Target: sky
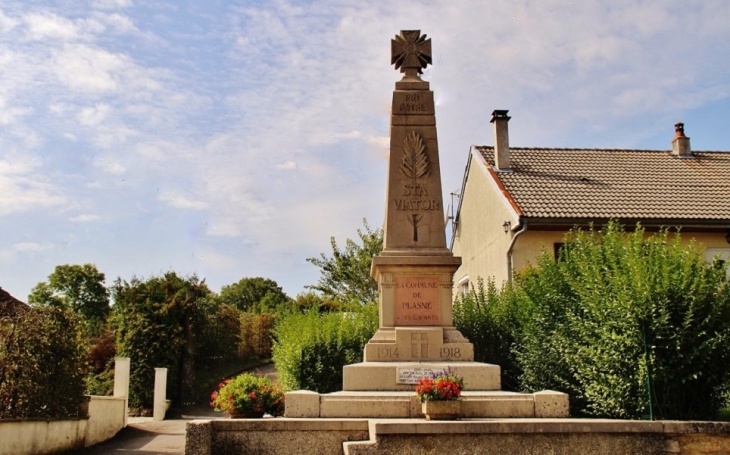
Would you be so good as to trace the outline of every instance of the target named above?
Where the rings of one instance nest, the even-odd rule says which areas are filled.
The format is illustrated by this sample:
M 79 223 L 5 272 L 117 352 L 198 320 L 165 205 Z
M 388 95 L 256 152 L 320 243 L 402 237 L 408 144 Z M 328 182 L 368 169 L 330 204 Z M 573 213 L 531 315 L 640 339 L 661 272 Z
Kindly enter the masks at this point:
M 591 1 L 533 0 L 490 1 L 450 0 L 197 1 L 181 0 L 3 0 L 0 4 L 0 286 L 22 300 L 60 264 L 94 263 L 112 285 L 115 279 L 145 278 L 170 271 L 202 277 L 214 292 L 247 276 L 274 279 L 292 298 L 317 281 L 320 270 L 305 259 L 331 252 L 330 239 L 356 238 L 365 217 L 372 228 L 383 224 L 392 89 L 401 76 L 390 64 L 390 40 L 401 30 L 420 30 L 432 39 L 433 63 L 423 74 L 434 92 L 445 207 L 460 187 L 471 144 L 492 145 L 491 111 L 509 108 L 511 146 L 670 149 L 676 121 L 683 121 L 694 150 L 730 150 L 730 2 L 723 0 L 635 0 Z

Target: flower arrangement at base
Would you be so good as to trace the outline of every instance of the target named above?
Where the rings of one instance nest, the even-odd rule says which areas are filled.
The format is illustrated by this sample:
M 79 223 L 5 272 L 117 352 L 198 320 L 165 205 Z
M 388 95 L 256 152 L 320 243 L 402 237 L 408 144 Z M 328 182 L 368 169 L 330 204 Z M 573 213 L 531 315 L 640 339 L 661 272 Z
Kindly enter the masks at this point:
M 462 377 L 448 370 L 431 373 L 431 375 L 420 379 L 416 388 L 416 392 L 419 397 L 421 402 L 434 401 L 450 401 L 457 400 L 461 397 L 461 392 L 464 386 L 464 381 Z
M 422 411 L 427 420 L 451 420 L 459 417 L 461 410 L 461 404 L 459 400 L 464 384 L 463 378 L 457 375 L 450 370 L 431 373 L 431 375 L 420 379 L 416 388 L 416 392 L 422 403 Z
M 212 394 L 210 403 L 214 410 L 227 412 L 233 417 L 262 417 L 265 413 L 274 416 L 281 416 L 284 412 L 284 393 L 275 387 L 272 381 L 262 376 L 257 376 L 250 373 L 246 373 L 225 381 L 219 384 L 219 389 Z

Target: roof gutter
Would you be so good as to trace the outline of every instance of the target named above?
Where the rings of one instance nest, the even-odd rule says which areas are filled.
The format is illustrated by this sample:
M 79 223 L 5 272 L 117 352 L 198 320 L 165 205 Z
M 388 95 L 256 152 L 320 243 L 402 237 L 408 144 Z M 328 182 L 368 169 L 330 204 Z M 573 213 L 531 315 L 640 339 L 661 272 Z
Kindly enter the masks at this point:
M 518 222 L 521 227 L 522 228 L 513 234 L 511 241 L 506 254 L 507 266 L 507 282 L 511 284 L 512 282 L 513 269 L 512 252 L 514 246 L 518 237 L 525 233 L 528 227 L 527 220 L 521 219 Z

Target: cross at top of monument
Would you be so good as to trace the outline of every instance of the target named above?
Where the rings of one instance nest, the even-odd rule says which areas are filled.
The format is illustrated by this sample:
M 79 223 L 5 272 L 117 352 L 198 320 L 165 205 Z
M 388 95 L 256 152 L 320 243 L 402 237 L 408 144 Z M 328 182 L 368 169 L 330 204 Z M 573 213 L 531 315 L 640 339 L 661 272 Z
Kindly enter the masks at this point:
M 422 69 L 426 68 L 427 65 L 432 63 L 431 50 L 431 40 L 426 38 L 426 35 L 421 35 L 420 30 L 402 30 L 391 42 L 391 63 L 398 69 L 407 76 L 416 76 L 422 73 Z

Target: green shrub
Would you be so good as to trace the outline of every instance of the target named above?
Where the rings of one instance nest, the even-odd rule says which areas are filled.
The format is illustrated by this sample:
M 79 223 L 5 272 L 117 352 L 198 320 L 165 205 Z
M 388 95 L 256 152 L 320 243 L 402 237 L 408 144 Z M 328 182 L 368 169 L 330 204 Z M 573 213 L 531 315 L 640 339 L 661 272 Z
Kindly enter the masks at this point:
M 275 339 L 273 350 L 273 358 L 278 371 L 278 382 L 286 390 L 295 390 L 302 389 L 324 393 L 342 390 L 342 368 L 346 365 L 362 361 L 364 346 L 378 328 L 377 306 L 373 305 L 366 305 L 356 312 L 319 314 L 316 310 L 301 314 L 291 314 L 282 318 L 274 329 Z
M 454 325 L 474 346 L 475 361 L 499 365 L 501 369 L 501 381 L 503 390 L 517 390 L 519 386 L 518 379 L 521 373 L 512 349 L 520 330 L 520 305 L 524 303 L 524 297 L 507 283 L 499 292 L 492 280 L 488 281 L 486 287 L 483 280 L 479 277 L 477 287 L 470 292 L 456 297 L 453 309 Z
M 34 307 L 15 318 L 0 318 L 0 418 L 42 418 L 57 419 L 83 417 L 80 408 L 84 393 L 84 377 L 86 372 L 85 347 L 82 340 L 83 326 L 78 316 L 68 309 L 56 307 Z
M 722 395 L 730 377 L 730 290 L 725 268 L 721 263 L 706 264 L 694 245 L 681 246 L 679 234 L 671 235 L 665 231 L 646 238 L 641 227 L 627 235 L 617 223 L 611 223 L 602 231 L 572 231 L 557 262 L 544 252 L 536 268 L 525 271 L 519 279 L 521 291 L 529 298 L 515 353 L 522 372 L 521 383 L 526 390 L 555 389 L 569 392 L 574 413 L 620 418 L 646 417 L 652 409 L 654 417 L 664 419 L 713 419 L 725 404 Z

